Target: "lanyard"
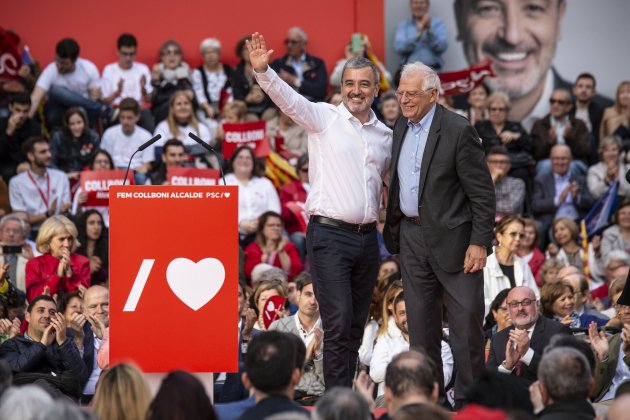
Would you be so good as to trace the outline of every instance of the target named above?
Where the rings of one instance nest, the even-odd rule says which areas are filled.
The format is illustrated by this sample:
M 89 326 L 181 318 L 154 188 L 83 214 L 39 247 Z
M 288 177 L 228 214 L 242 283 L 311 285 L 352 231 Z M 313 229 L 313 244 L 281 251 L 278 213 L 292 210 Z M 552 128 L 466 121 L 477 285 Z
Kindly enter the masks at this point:
M 39 193 L 41 198 L 47 209 L 49 208 L 50 188 L 50 180 L 49 175 L 50 174 L 46 173 L 47 189 L 46 196 L 40 188 L 36 181 L 31 174 L 30 170 L 26 173 L 33 184 L 37 189 Z

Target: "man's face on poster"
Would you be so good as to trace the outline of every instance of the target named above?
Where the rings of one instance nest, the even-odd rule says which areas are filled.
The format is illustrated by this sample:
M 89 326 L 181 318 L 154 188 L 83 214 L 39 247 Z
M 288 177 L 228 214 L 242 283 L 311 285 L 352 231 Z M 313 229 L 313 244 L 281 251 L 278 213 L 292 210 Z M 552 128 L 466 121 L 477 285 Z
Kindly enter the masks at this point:
M 470 65 L 489 58 L 493 61 L 493 67 L 496 77 L 486 79 L 488 86 L 493 90 L 502 90 L 514 99 L 527 95 L 538 86 L 542 86 L 554 56 L 557 43 L 560 37 L 560 23 L 564 14 L 566 5 L 564 0 L 455 0 L 455 10 L 458 28 L 458 38 L 462 41 L 465 54 Z

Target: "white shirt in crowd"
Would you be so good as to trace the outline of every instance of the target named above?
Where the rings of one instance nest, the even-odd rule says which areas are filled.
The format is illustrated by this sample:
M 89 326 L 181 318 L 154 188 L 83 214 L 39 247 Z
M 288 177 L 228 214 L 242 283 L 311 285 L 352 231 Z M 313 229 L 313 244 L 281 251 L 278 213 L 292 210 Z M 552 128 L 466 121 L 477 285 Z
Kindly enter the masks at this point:
M 378 120 L 372 111 L 370 121 L 363 124 L 351 114 L 343 103 L 336 107 L 326 103 L 314 103 L 309 101 L 280 79 L 273 69 L 269 68 L 265 73 L 254 73 L 258 83 L 280 109 L 308 132 L 309 166 L 309 176 L 311 187 L 306 206 L 309 213 L 341 220 L 350 223 L 369 223 L 377 221 L 383 182 L 389 183 L 389 169 L 391 156 L 392 136 L 391 130 Z
M 151 133 L 144 129 L 136 125 L 134 131 L 131 135 L 127 135 L 122 131 L 122 126 L 119 124 L 107 129 L 103 134 L 101 142 L 101 148 L 109 152 L 113 159 L 116 168 L 126 169 L 129 160 L 138 147 L 153 137 Z M 131 163 L 131 169 L 135 169 L 147 162 L 155 161 L 153 148 L 149 147 L 143 151 L 136 154 Z
M 218 102 L 220 99 L 221 92 L 227 81 L 227 76 L 224 71 L 214 72 L 210 72 L 203 68 L 208 82 L 206 88 L 212 102 Z M 199 69 L 195 69 L 191 75 L 193 89 L 197 100 L 199 104 L 207 103 L 208 101 L 205 95 L 202 76 Z
M 89 89 L 100 87 L 100 81 L 99 72 L 96 66 L 90 61 L 79 57 L 75 63 L 75 69 L 72 73 L 61 74 L 59 73 L 55 62 L 50 63 L 43 71 L 37 80 L 36 85 L 48 92 L 53 85 L 63 87 L 80 94 L 89 99 Z
M 117 62 L 106 65 L 103 71 L 101 83 L 101 89 L 104 97 L 108 97 L 118 89 L 119 80 L 123 79 L 123 85 L 121 94 L 113 100 L 112 105 L 117 107 L 123 98 L 131 97 L 142 104 L 142 94 L 141 77 L 145 76 L 145 89 L 148 94 L 152 93 L 153 88 L 151 84 L 151 74 L 148 67 L 145 64 L 133 62 L 131 69 L 122 69 Z
M 225 176 L 226 185 L 238 185 L 238 196 L 239 201 L 238 210 L 238 222 L 256 219 L 263 213 L 267 211 L 281 212 L 280 201 L 278 195 L 274 186 L 269 179 L 262 177 L 253 177 L 247 185 L 240 183 L 234 174 L 230 173 Z
M 56 169 L 48 168 L 43 176 L 39 176 L 30 170 L 30 169 L 14 176 L 9 183 L 9 193 L 10 203 L 13 211 L 20 211 L 33 215 L 45 213 L 55 200 L 57 204 L 56 213 L 58 213 L 62 205 L 70 202 L 69 182 L 65 173 Z

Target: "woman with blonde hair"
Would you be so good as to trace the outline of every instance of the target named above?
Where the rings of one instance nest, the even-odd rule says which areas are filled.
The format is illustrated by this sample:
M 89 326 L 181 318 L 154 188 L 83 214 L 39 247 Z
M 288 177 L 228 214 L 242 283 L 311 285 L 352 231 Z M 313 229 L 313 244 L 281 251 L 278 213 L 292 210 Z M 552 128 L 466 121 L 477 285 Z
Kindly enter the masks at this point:
M 576 267 L 582 273 L 584 273 L 584 266 L 585 254 L 583 249 L 578 242 L 579 238 L 579 229 L 576 222 L 567 217 L 561 217 L 554 220 L 551 226 L 553 243 L 548 246 L 547 253 L 547 257 L 555 258 L 569 265 Z M 598 280 L 603 277 L 603 271 L 601 261 L 601 255 L 598 256 L 601 241 L 598 237 L 594 237 L 593 242 L 588 244 L 588 263 L 590 274 Z
M 396 297 L 403 289 L 402 280 L 397 280 L 391 283 L 391 284 L 385 293 L 382 302 L 382 314 L 381 323 L 377 332 L 377 338 L 383 334 L 388 334 L 392 338 L 400 335 L 400 331 L 396 325 L 393 318 L 394 308 L 393 304 Z
M 98 416 L 100 420 L 145 420 L 151 400 L 151 392 L 142 372 L 135 365 L 128 363 L 122 363 L 104 371 L 99 380 L 93 400 L 93 410 Z
M 253 299 L 258 315 L 258 319 L 254 327 L 254 329 L 265 331 L 267 329 L 264 322 L 264 313 L 265 305 L 268 299 L 273 296 L 280 296 L 286 299 L 288 295 L 286 288 L 281 280 L 274 279 L 274 280 L 263 281 L 255 291 Z M 284 316 L 285 313 L 284 308 L 277 308 L 278 319 Z
M 600 134 L 599 138 L 602 139 L 609 135 L 614 134 L 618 135 L 623 138 L 630 136 L 630 81 L 621 81 L 617 88 L 614 105 L 604 110 L 600 127 Z M 626 146 L 623 150 L 627 150 Z
M 86 288 L 90 286 L 90 266 L 87 258 L 74 252 L 79 244 L 77 238 L 78 234 L 76 226 L 66 216 L 56 215 L 45 220 L 41 226 L 36 241 L 37 250 L 43 254 L 28 261 L 26 265 L 26 294 L 29 301 L 42 294 L 57 295 L 61 292 L 70 293 L 77 291 L 81 285 Z

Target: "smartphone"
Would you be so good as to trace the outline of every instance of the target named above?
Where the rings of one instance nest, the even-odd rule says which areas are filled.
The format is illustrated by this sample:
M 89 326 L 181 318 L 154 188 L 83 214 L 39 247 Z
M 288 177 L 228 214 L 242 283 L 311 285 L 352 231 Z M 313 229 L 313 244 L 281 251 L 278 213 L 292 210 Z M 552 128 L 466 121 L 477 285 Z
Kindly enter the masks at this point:
M 351 37 L 351 50 L 354 54 L 355 53 L 361 50 L 363 42 L 363 38 L 361 33 L 353 33 Z
M 2 253 L 5 254 L 21 254 L 22 252 L 22 247 L 18 245 L 19 246 L 13 246 L 6 245 L 2 246 Z

